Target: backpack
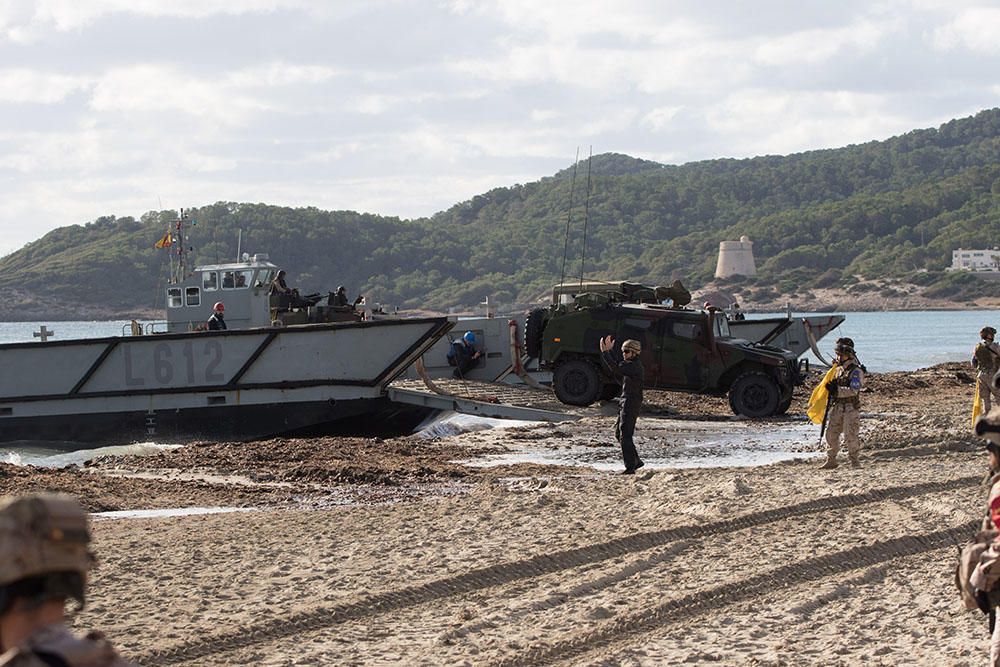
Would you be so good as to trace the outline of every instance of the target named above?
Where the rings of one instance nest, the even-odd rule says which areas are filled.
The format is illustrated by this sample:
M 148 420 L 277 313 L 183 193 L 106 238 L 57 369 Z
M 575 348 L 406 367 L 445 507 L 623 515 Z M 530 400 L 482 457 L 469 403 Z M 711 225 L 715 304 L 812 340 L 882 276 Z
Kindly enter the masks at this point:
M 984 370 L 989 370 L 995 368 L 997 361 L 995 353 L 984 343 L 978 343 L 974 349 L 973 364 L 977 369 Z

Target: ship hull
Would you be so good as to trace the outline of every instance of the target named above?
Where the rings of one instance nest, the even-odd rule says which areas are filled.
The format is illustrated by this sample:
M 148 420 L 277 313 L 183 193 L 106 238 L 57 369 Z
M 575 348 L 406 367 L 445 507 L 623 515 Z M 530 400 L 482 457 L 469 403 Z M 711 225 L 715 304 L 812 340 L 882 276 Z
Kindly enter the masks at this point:
M 452 326 L 445 318 L 414 319 L 218 332 L 156 335 L 0 346 L 0 368 L 7 370 L 0 379 L 0 442 L 24 441 L 47 444 L 63 449 L 78 443 L 109 445 L 141 441 L 178 442 L 194 439 L 253 439 L 281 434 L 333 430 L 352 421 L 379 430 L 385 417 L 394 413 L 409 414 L 413 409 L 392 405 L 385 396 L 386 386 Z

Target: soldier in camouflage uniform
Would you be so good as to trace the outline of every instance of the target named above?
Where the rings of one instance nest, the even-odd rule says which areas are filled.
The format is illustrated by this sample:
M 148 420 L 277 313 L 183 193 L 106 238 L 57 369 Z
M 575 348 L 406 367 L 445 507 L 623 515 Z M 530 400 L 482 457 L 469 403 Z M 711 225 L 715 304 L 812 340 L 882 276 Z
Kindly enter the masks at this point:
M 87 575 L 94 558 L 88 548 L 90 537 L 86 514 L 70 495 L 40 494 L 0 500 L 0 667 L 128 667 L 132 664 L 122 660 L 100 633 L 91 633 L 82 638 L 75 636 L 66 626 L 66 602 L 74 598 L 83 609 Z
M 982 414 L 990 413 L 992 397 L 996 396 L 1000 400 L 1000 392 L 993 387 L 993 377 L 1000 368 L 1000 347 L 994 340 L 997 330 L 988 326 L 980 330 L 981 340 L 974 349 L 972 364 L 977 369 L 978 391 L 982 406 Z
M 843 338 L 838 341 L 835 351 L 837 355 L 837 370 L 833 378 L 827 385 L 829 396 L 826 437 L 828 447 L 827 460 L 820 468 L 831 469 L 838 467 L 837 457 L 840 447 L 840 439 L 843 434 L 843 443 L 848 451 L 849 459 L 852 467 L 860 467 L 859 453 L 860 449 L 859 429 L 860 425 L 860 392 L 863 386 L 864 370 L 856 356 L 852 340 Z

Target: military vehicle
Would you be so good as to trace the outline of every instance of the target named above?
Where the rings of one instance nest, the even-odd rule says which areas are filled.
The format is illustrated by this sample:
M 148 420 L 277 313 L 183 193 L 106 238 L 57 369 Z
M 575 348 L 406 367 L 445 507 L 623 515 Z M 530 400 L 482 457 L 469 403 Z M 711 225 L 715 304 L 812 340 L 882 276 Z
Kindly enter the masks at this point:
M 734 413 L 756 418 L 785 413 L 791 403 L 793 387 L 802 383 L 809 362 L 800 363 L 793 352 L 732 337 L 727 317 L 721 311 L 688 309 L 659 304 L 666 290 L 626 282 L 561 284 L 554 288 L 551 306 L 546 309 L 535 309 L 528 314 L 525 327 L 525 348 L 529 356 L 538 357 L 540 367 L 553 371 L 553 386 L 560 401 L 573 405 L 585 405 L 617 395 L 619 386 L 600 362 L 599 340 L 611 334 L 619 344 L 630 337 L 642 343 L 641 359 L 646 373 L 646 388 L 721 396 L 727 394 Z

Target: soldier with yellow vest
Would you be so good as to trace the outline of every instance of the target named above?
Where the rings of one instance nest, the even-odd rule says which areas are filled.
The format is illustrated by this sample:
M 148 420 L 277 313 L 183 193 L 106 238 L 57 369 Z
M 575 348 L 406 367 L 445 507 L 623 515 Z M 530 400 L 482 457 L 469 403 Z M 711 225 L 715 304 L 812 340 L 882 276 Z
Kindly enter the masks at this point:
M 860 394 L 863 384 L 865 372 L 855 353 L 853 340 L 849 338 L 842 338 L 837 341 L 835 350 L 837 357 L 836 362 L 825 380 L 825 388 L 828 393 L 826 440 L 827 446 L 827 460 L 820 468 L 831 469 L 838 467 L 837 458 L 843 435 L 843 445 L 847 449 L 851 467 L 860 467 L 860 437 Z
M 0 499 L 0 667 L 130 667 L 98 632 L 77 638 L 66 626 L 66 603 L 72 599 L 83 609 L 87 576 L 94 558 L 89 549 L 90 535 L 86 515 L 75 499 L 67 495 L 40 494 Z

